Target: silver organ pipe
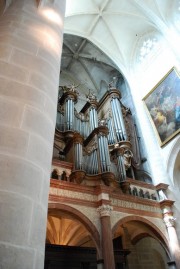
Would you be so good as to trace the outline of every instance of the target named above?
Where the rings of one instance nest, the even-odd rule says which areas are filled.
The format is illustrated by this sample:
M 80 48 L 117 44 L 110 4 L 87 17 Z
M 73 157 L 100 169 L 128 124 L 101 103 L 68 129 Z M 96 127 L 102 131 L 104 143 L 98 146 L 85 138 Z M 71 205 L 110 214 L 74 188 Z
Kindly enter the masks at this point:
M 70 130 L 70 100 L 67 100 L 67 104 L 68 108 L 67 113 L 67 124 L 68 122 L 67 126 L 67 130 Z
M 124 140 L 123 137 L 123 132 L 120 119 L 119 116 L 119 110 L 117 104 L 117 98 L 114 98 L 113 101 L 115 109 L 116 117 L 117 118 L 118 132 L 119 138 L 118 136 L 118 141 L 120 141 Z
M 71 130 L 75 129 L 74 128 L 74 103 L 72 99 L 71 101 L 71 122 L 70 120 Z
M 61 112 L 60 114 L 60 130 L 63 131 L 64 131 L 64 116 Z
M 92 160 L 92 153 L 89 155 L 87 155 L 87 161 L 86 166 L 87 170 L 86 170 L 88 174 L 91 174 Z
M 66 100 L 65 107 L 65 130 L 69 130 L 69 104 L 68 100 Z
M 118 117 L 121 127 L 122 132 L 123 140 L 126 140 L 127 138 L 127 136 L 125 126 L 122 112 L 120 102 L 118 98 L 115 98 L 115 101 L 118 112 Z
M 95 163 L 94 170 L 94 174 L 98 174 L 99 169 L 98 164 L 97 150 L 94 151 L 95 159 Z
M 108 121 L 108 127 L 109 131 L 108 138 L 108 144 L 111 144 L 109 145 L 114 144 L 115 144 L 115 140 L 113 127 L 112 122 L 112 118 L 109 118 Z
M 92 132 L 97 126 L 98 128 L 98 121 L 97 112 L 95 108 L 93 107 L 91 107 L 90 112 L 90 117 L 89 115 L 90 119 L 90 132 Z
M 101 134 L 98 138 L 98 143 L 100 155 L 101 169 L 102 172 L 105 172 L 106 170 L 105 155 L 104 154 L 102 141 L 102 137 Z
M 82 122 L 82 134 L 85 140 L 87 137 L 86 127 L 87 123 L 84 119 Z
M 79 157 L 79 170 L 83 170 L 83 157 L 82 150 L 82 146 L 83 145 L 79 144 L 78 145 L 79 151 L 78 149 Z
M 101 172 L 107 172 L 111 170 L 111 166 L 110 161 L 108 145 L 107 138 L 105 135 L 99 135 L 98 138 L 98 142 L 100 157 L 101 168 Z
M 104 136 L 101 136 L 101 142 L 102 148 L 102 152 L 104 160 L 104 168 L 103 172 L 108 171 L 107 168 L 106 154 L 105 148 L 104 145 Z
M 72 111 L 71 111 L 72 109 L 71 102 L 73 100 L 69 100 L 69 130 L 72 130 L 71 123 L 71 117 Z
M 78 119 L 76 115 L 75 114 L 74 121 L 74 130 L 77 131 L 78 127 L 77 128 L 77 123 Z
M 96 164 L 97 166 L 96 159 L 96 151 L 93 151 L 93 159 L 92 172 L 94 174 L 96 174 Z
M 94 120 L 93 115 L 93 108 L 91 108 L 89 118 L 90 128 L 90 132 L 93 131 L 94 127 L 93 129 L 94 126 L 93 121 Z
M 83 170 L 83 160 L 82 149 L 82 145 L 79 143 L 75 143 L 74 152 L 75 150 L 75 170 Z
M 111 104 L 113 117 L 115 129 L 117 141 L 121 141 L 122 139 L 121 135 L 122 131 L 120 125 L 120 123 L 118 119 L 117 110 L 115 105 L 114 98 L 111 100 Z
M 70 113 L 69 118 L 70 116 L 70 122 L 69 120 L 70 124 L 70 130 L 74 129 L 73 128 L 72 124 L 73 122 L 74 115 L 73 110 L 73 106 L 72 108 L 73 104 L 72 100 L 70 100 Z M 73 112 L 73 116 L 72 114 Z
M 126 129 L 125 126 L 122 112 L 120 102 L 118 98 L 112 98 L 111 103 L 112 111 L 114 122 L 114 124 L 116 132 L 117 142 L 122 141 L 127 139 Z
M 86 170 L 87 174 L 98 174 L 98 163 L 97 154 L 97 150 L 95 149 L 96 150 L 92 151 L 90 155 L 86 155 L 86 159 L 85 157 L 86 163 Z
M 126 178 L 126 172 L 124 162 L 123 156 L 119 155 L 117 157 L 117 168 L 119 176 L 121 182 L 125 180 Z
M 88 120 L 86 123 L 86 137 L 88 137 L 90 133 L 90 125 Z
M 65 130 L 73 130 L 75 129 L 74 122 L 74 104 L 73 100 L 69 99 L 67 99 L 65 105 L 65 123 L 64 121 L 65 126 Z
M 110 158 L 109 154 L 109 150 L 108 146 L 107 137 L 105 136 L 102 137 L 103 144 L 103 148 L 105 156 L 106 164 L 106 171 L 110 171 L 111 169 Z
M 93 109 L 94 123 L 94 128 L 98 127 L 98 120 L 97 111 L 94 107 Z
M 64 114 L 63 116 L 62 112 L 58 112 L 57 114 L 56 127 L 58 130 L 63 131 L 64 131 Z

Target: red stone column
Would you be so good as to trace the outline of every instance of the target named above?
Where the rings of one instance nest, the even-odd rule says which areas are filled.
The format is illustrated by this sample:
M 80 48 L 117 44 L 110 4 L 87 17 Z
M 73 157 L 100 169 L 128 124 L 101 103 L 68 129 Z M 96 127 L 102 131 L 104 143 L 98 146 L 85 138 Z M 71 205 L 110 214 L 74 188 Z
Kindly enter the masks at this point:
M 175 219 L 173 216 L 172 208 L 171 208 L 174 202 L 170 200 L 164 200 L 160 202 L 164 220 L 167 230 L 169 237 L 169 245 L 171 256 L 172 261 L 169 262 L 169 268 L 173 268 L 180 269 L 180 248 L 179 244 L 175 227 Z
M 110 205 L 104 204 L 97 209 L 100 214 L 101 222 L 102 243 L 102 251 L 104 262 L 104 269 L 115 269 L 114 254 L 113 248 L 112 235 L 110 217 L 110 213 L 112 209 L 112 208 Z

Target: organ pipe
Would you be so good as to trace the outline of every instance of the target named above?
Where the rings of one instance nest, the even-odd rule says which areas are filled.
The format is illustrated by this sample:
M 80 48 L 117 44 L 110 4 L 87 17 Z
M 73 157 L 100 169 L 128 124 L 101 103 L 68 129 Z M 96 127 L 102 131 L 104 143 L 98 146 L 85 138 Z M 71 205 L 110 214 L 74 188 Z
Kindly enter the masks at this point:
M 118 155 L 117 158 L 117 168 L 120 179 L 121 182 L 125 180 L 126 178 L 126 172 L 125 168 L 124 161 L 123 157 L 120 155 Z
M 126 140 L 127 138 L 125 126 L 122 112 L 120 103 L 118 98 L 115 98 L 115 101 L 118 112 L 118 116 L 122 131 L 123 140 Z
M 115 105 L 114 99 L 112 99 L 111 102 L 112 111 L 114 123 L 116 134 L 117 141 L 121 141 L 122 140 L 121 133 L 122 133 L 120 125 L 117 114 L 117 111 Z
M 75 104 L 77 100 L 77 93 L 72 89 L 66 89 L 66 90 L 60 98 L 60 102 L 57 127 L 59 131 L 64 132 L 60 137 L 66 145 L 64 152 L 68 152 L 70 148 L 74 147 L 74 171 L 79 171 L 86 170 L 83 172 L 92 175 L 103 173 L 101 176 L 105 182 L 111 171 L 111 163 L 110 154 L 117 161 L 113 164 L 114 170 L 118 171 L 118 176 L 121 182 L 126 179 L 126 170 L 133 169 L 131 165 L 131 161 L 127 162 L 128 158 L 124 148 L 126 148 L 131 152 L 131 143 L 127 139 L 129 136 L 129 126 L 125 124 L 123 112 L 124 107 L 121 108 L 120 98 L 120 94 L 116 89 L 112 89 L 112 91 L 107 92 L 106 97 L 103 97 L 100 105 L 93 94 L 88 94 L 88 100 L 80 112 L 76 112 Z M 105 126 L 105 121 L 100 119 L 98 124 L 98 115 L 107 115 L 110 108 L 112 112 L 106 122 L 108 127 Z M 123 148 L 124 152 L 120 151 L 116 151 L 116 146 L 119 150 Z M 83 156 L 83 151 L 87 155 Z M 72 159 L 71 155 L 68 160 Z M 110 102 L 106 100 L 110 99 Z M 128 136 L 126 135 L 128 130 Z M 129 143 L 127 147 L 127 142 Z M 95 145 L 95 147 L 91 145 Z M 107 178 L 105 178 L 106 174 Z

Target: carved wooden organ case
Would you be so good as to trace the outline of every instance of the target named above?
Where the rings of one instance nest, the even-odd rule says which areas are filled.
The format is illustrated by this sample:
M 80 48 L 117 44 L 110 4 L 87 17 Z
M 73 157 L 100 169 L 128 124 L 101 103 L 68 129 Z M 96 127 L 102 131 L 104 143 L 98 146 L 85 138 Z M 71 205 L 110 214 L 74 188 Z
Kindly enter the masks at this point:
M 116 186 L 125 181 L 127 177 L 134 178 L 134 170 L 140 166 L 140 156 L 137 136 L 131 113 L 131 111 L 123 105 L 120 100 L 121 96 L 120 91 L 112 87 L 111 87 L 99 102 L 94 94 L 90 93 L 87 97 L 87 101 L 81 111 L 77 112 L 75 107 L 78 100 L 78 92 L 74 86 L 70 87 L 64 86 L 61 89 L 62 93 L 58 103 L 58 117 L 55 136 L 55 146 L 59 151 L 60 159 L 69 162 L 73 163 L 73 169 L 70 177 L 70 181 L 93 186 L 100 184 L 104 184 L 110 186 Z

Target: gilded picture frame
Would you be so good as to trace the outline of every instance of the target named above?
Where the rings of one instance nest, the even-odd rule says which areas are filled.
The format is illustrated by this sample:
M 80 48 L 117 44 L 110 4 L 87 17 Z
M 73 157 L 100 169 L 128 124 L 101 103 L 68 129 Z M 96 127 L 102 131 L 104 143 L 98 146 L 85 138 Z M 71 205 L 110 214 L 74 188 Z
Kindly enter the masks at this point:
M 159 141 L 161 148 L 165 145 L 177 135 L 180 133 L 180 76 L 176 68 L 174 66 L 155 86 L 143 99 L 144 104 L 151 122 L 156 134 Z

